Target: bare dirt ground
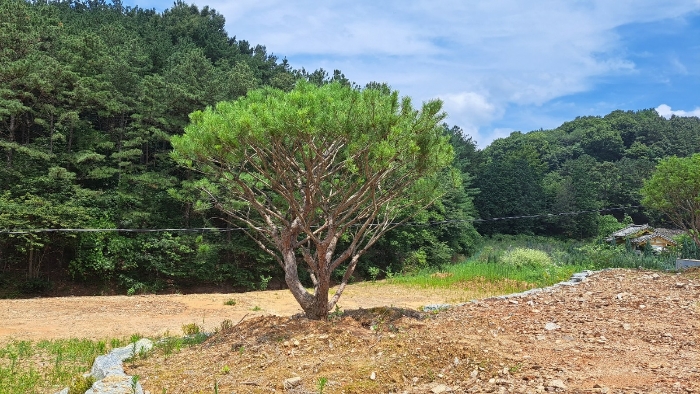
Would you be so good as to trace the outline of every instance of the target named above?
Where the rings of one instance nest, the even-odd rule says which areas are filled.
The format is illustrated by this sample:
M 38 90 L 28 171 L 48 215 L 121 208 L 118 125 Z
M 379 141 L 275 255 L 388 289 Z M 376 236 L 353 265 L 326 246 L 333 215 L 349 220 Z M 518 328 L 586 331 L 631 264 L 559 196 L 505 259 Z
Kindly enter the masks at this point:
M 149 393 L 215 393 L 215 384 L 219 393 L 269 393 L 273 392 L 322 393 L 528 393 L 551 392 L 586 393 L 700 393 L 700 271 L 678 275 L 634 270 L 611 270 L 595 274 L 582 284 L 519 298 L 483 300 L 438 313 L 421 316 L 414 311 L 399 309 L 453 300 L 454 292 L 427 292 L 423 290 L 373 284 L 356 285 L 340 300 L 346 314 L 323 323 L 290 316 L 299 312 L 288 293 L 269 292 L 228 295 L 109 297 L 0 301 L 1 338 L 102 337 L 133 333 L 180 333 L 181 324 L 194 323 L 210 328 L 219 325 L 219 332 L 201 345 L 179 349 L 160 349 L 145 358 L 126 363 L 127 374 L 136 375 Z M 235 326 L 222 329 L 221 322 L 229 318 Z M 238 301 L 235 306 L 223 305 L 230 297 Z M 256 305 L 264 310 L 251 311 Z M 383 308 L 367 309 L 381 304 Z
M 211 294 L 61 297 L 22 299 L 0 299 L 0 344 L 12 340 L 29 340 L 83 338 L 97 339 L 122 338 L 137 334 L 148 337 L 161 336 L 167 332 L 173 335 L 182 335 L 182 325 L 194 323 L 210 333 L 225 320 L 238 321 L 244 317 L 248 319 L 257 316 L 290 316 L 303 312 L 288 290 L 224 294 Z M 468 291 L 414 289 L 377 283 L 359 283 L 347 287 L 339 303 L 344 310 L 382 306 L 393 306 L 414 309 L 424 305 L 457 301 L 477 297 Z M 228 300 L 234 300 L 236 305 L 225 305 Z

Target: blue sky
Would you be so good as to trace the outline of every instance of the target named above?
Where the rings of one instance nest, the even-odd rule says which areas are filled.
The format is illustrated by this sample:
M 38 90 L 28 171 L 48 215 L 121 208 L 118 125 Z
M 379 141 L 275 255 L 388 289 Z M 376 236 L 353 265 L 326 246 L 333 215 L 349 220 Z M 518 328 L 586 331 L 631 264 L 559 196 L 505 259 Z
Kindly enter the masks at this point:
M 340 70 L 351 80 L 361 85 L 371 81 L 386 82 L 403 95 L 411 96 L 416 104 L 434 98 L 441 98 L 449 115 L 448 124 L 459 126 L 483 148 L 496 138 L 507 136 L 511 132 L 553 128 L 577 116 L 604 115 L 616 109 L 633 110 L 656 108 L 661 115 L 700 116 L 700 0 L 559 0 L 555 1 L 487 0 L 400 1 L 396 0 L 294 0 L 189 0 L 200 7 L 208 5 L 226 17 L 228 35 L 267 46 L 268 53 L 288 59 L 293 68 Z M 163 10 L 173 5 L 171 0 L 125 0 L 122 4 Z

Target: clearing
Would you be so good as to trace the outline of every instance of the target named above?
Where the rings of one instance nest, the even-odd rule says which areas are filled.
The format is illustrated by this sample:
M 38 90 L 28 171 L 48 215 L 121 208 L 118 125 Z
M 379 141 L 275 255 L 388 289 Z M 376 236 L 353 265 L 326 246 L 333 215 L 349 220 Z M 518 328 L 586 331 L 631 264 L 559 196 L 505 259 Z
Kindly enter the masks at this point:
M 700 393 L 700 270 L 678 274 L 616 269 L 597 273 L 577 286 L 561 286 L 547 292 L 511 299 L 486 299 L 438 313 L 418 315 L 414 308 L 433 303 L 466 301 L 470 297 L 463 289 L 429 290 L 376 283 L 353 284 L 340 301 L 345 314 L 322 323 L 292 316 L 300 311 L 287 291 L 276 291 L 235 294 L 110 297 L 85 297 L 15 300 L 0 300 L 0 339 L 101 338 L 127 335 L 137 332 L 143 335 L 181 334 L 182 325 L 192 323 L 219 332 L 204 343 L 183 349 L 162 349 L 125 365 L 128 374 L 136 375 L 149 393 L 215 393 L 215 383 L 219 393 L 262 393 L 281 392 L 310 393 L 358 393 L 393 392 L 424 393 L 461 392 L 526 393 L 549 392 L 586 393 Z M 224 305 L 230 298 L 236 301 L 234 306 Z

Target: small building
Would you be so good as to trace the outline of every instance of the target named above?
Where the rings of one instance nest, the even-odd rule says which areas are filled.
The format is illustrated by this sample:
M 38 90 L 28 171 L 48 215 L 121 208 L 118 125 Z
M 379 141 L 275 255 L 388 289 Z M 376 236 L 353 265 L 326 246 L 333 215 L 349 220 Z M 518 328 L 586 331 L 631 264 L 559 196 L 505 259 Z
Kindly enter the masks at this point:
M 661 228 L 655 229 L 646 224 L 642 225 L 631 225 L 612 234 L 605 240 L 608 242 L 615 242 L 617 245 L 626 243 L 628 239 L 632 247 L 638 250 L 643 250 L 648 243 L 654 251 L 662 251 L 672 246 L 676 246 L 677 244 L 673 237 L 682 234 L 682 230 L 669 229 Z
M 613 233 L 604 240 L 611 243 L 614 241 L 617 245 L 626 243 L 627 239 L 632 239 L 640 237 L 645 235 L 653 233 L 653 229 L 646 224 L 642 225 L 634 225 L 634 224 L 626 227 Z
M 630 242 L 635 249 L 643 250 L 648 243 L 652 249 L 657 252 L 662 251 L 671 246 L 676 246 L 676 242 L 670 237 L 664 234 L 655 232 L 653 233 L 644 235 L 630 240 Z

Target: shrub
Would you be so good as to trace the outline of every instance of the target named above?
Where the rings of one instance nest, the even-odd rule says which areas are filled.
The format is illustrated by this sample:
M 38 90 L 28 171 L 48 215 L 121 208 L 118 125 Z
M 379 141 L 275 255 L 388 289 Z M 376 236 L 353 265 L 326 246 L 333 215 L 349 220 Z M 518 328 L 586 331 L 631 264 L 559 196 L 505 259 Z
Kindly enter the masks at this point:
M 415 273 L 428 268 L 428 256 L 425 250 L 419 248 L 419 250 L 411 252 L 408 257 L 404 260 L 403 265 L 403 271 L 406 273 Z
M 186 324 L 182 326 L 182 330 L 184 334 L 188 336 L 192 336 L 200 333 L 201 332 L 201 328 L 195 323 L 189 323 L 191 324 Z
M 29 279 L 19 284 L 19 288 L 21 292 L 26 295 L 36 295 L 43 294 L 47 292 L 52 288 L 52 284 L 48 279 L 39 278 Z
M 83 376 L 74 379 L 71 384 L 68 391 L 69 394 L 83 394 L 91 388 L 95 381 L 95 378 L 92 376 Z
M 551 258 L 546 252 L 538 250 L 525 248 L 515 248 L 504 253 L 500 259 L 503 264 L 514 267 L 545 267 L 553 265 L 553 262 Z

